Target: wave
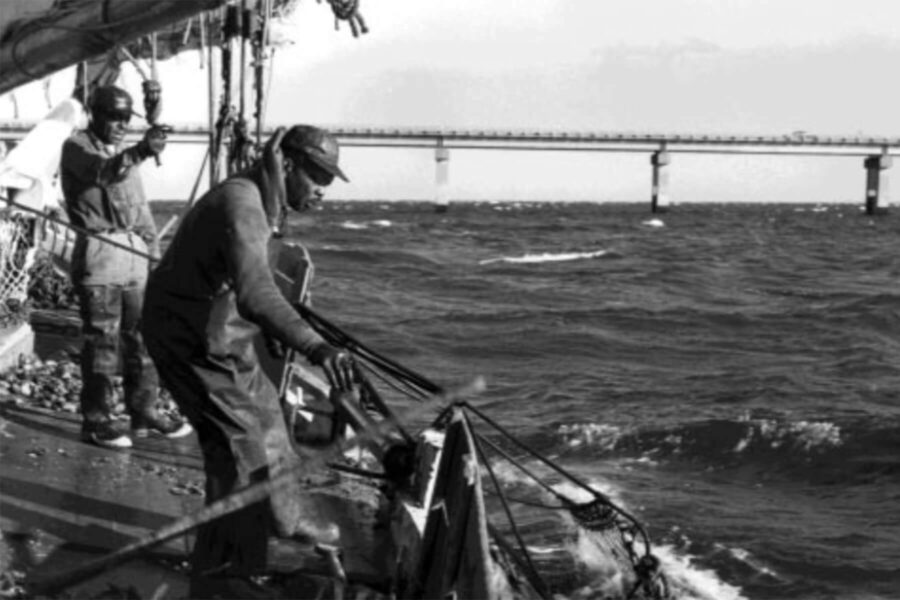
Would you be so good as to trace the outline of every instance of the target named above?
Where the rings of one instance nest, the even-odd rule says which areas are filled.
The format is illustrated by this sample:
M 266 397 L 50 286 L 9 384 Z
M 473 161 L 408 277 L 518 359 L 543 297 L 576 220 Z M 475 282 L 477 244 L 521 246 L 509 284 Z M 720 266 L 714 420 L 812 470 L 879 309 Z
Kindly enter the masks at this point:
M 497 263 L 528 264 L 554 262 L 563 262 L 568 261 L 598 258 L 607 254 L 607 250 L 594 250 L 596 251 L 574 252 L 527 254 L 516 257 L 502 257 L 482 260 L 477 264 L 482 265 Z
M 376 219 L 374 220 L 361 222 L 357 221 L 347 220 L 340 223 L 337 227 L 350 230 L 363 230 L 368 229 L 372 226 L 380 227 L 384 228 L 393 226 L 393 222 L 386 219 Z
M 560 503 L 530 478 L 504 460 L 498 460 L 490 465 L 495 477 L 512 497 L 524 494 L 535 497 L 532 505 L 531 512 L 523 515 L 519 531 L 529 540 L 529 549 L 539 549 L 538 563 L 548 570 L 555 581 L 550 581 L 552 587 L 562 587 L 567 598 L 615 598 L 624 597 L 622 573 L 618 570 L 624 565 L 611 554 L 602 537 L 578 527 L 567 510 L 552 510 L 548 516 L 547 508 Z M 744 600 L 740 589 L 724 582 L 712 570 L 698 566 L 692 555 L 669 544 L 653 544 L 653 552 L 660 560 L 669 585 L 676 597 L 682 600 Z M 594 497 L 582 487 L 571 482 L 564 481 L 550 485 L 554 492 L 575 502 L 589 502 Z M 624 509 L 633 511 L 621 497 L 622 490 L 608 480 L 592 478 L 588 483 L 590 487 L 602 493 Z M 544 477 L 550 476 L 542 463 L 528 462 L 527 469 Z
M 590 422 L 558 425 L 556 431 L 557 440 L 569 454 L 638 456 L 649 463 L 662 461 L 694 463 L 713 468 L 760 467 L 773 473 L 777 472 L 810 480 L 828 480 L 839 476 L 843 483 L 865 484 L 889 478 L 900 478 L 900 424 L 873 421 L 839 424 L 830 420 L 794 420 L 782 418 L 756 418 L 744 417 L 733 420 L 709 419 L 660 430 L 643 430 Z

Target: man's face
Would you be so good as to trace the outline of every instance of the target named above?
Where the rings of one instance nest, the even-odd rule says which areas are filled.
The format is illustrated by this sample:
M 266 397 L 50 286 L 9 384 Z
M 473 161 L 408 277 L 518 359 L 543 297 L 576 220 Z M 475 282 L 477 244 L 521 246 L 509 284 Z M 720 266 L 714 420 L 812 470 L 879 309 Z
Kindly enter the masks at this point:
M 131 115 L 130 111 L 118 110 L 98 110 L 93 113 L 91 127 L 93 131 L 102 142 L 106 144 L 117 145 L 123 142 L 127 130 Z
M 299 212 L 307 211 L 320 203 L 324 199 L 325 188 L 333 182 L 334 176 L 317 166 L 309 160 L 303 161 L 287 158 L 285 162 L 285 183 L 288 205 L 293 209 Z

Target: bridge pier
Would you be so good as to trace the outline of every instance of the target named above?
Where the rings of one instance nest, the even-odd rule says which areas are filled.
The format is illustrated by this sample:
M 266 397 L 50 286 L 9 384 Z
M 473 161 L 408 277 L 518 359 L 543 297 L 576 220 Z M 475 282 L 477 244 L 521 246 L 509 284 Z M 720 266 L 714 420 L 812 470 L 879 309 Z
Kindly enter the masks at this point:
M 449 199 L 448 195 L 449 181 L 449 162 L 450 154 L 449 149 L 443 146 L 443 141 L 439 140 L 438 144 L 435 148 L 435 189 L 434 196 L 435 208 L 437 212 L 445 212 L 449 207 Z
M 663 212 L 669 205 L 670 200 L 669 193 L 669 174 L 667 166 L 671 163 L 671 155 L 664 148 L 651 154 L 652 176 L 651 199 L 651 213 Z
M 866 191 L 865 206 L 866 214 L 872 215 L 877 212 L 879 200 L 882 196 L 887 198 L 888 177 L 886 173 L 882 175 L 881 171 L 888 169 L 892 163 L 892 156 L 885 154 L 879 155 L 870 155 L 864 159 L 864 167 L 866 170 Z

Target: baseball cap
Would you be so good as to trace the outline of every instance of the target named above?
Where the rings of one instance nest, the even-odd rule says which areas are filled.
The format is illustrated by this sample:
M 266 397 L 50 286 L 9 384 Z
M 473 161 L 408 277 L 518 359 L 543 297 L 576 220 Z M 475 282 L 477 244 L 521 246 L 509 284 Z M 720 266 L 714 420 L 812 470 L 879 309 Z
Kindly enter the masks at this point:
M 100 114 L 114 118 L 130 119 L 133 113 L 131 95 L 126 91 L 115 86 L 102 86 L 96 88 L 91 95 L 89 103 L 92 114 Z
M 338 165 L 339 151 L 339 145 L 335 137 L 323 129 L 308 125 L 295 125 L 286 132 L 281 142 L 282 151 L 287 153 L 298 152 L 309 158 L 313 163 L 327 172 L 349 183 L 349 180 Z

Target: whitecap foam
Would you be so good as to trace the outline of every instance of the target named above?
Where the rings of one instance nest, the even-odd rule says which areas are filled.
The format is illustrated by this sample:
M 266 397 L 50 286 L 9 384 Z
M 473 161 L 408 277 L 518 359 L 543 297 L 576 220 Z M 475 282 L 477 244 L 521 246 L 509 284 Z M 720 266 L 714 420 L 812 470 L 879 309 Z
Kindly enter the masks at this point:
M 797 440 L 803 447 L 806 451 L 816 448 L 841 446 L 842 441 L 839 426 L 829 422 L 813 422 L 801 421 L 790 426 L 791 433 L 795 434 Z
M 533 479 L 527 475 L 520 469 L 505 459 L 498 458 L 491 460 L 490 466 L 495 476 L 500 483 L 504 485 L 525 485 L 534 484 Z
M 678 554 L 671 546 L 665 545 L 654 546 L 654 554 L 659 558 L 675 597 L 681 600 L 747 600 L 739 588 L 723 582 L 712 570 L 701 568 L 693 564 L 693 558 L 689 555 Z
M 345 221 L 340 224 L 341 228 L 353 230 L 361 230 L 368 229 L 368 224 L 352 221 Z
M 560 425 L 556 432 L 562 436 L 564 444 L 572 448 L 584 446 L 597 447 L 608 452 L 614 449 L 622 433 L 619 427 L 601 423 L 578 423 Z
M 588 571 L 590 581 L 567 595 L 572 598 L 621 597 L 624 581 L 621 565 L 611 556 L 609 548 L 598 542 L 595 536 L 587 535 L 576 527 L 575 520 L 568 511 L 557 511 L 558 515 L 569 530 L 578 533 L 559 547 L 550 545 L 530 546 L 530 550 L 537 554 L 551 554 L 560 550 L 567 552 Z M 652 550 L 659 559 L 674 597 L 680 600 L 747 600 L 739 588 L 723 582 L 713 570 L 697 567 L 691 555 L 680 553 L 670 545 L 654 544 Z M 492 468 L 498 480 L 506 484 L 531 485 L 547 493 L 528 476 L 505 460 L 492 461 Z M 575 503 L 589 502 L 595 499 L 595 495 L 577 483 L 566 480 L 550 486 L 555 492 Z M 586 482 L 589 487 L 599 492 L 624 509 L 629 510 L 621 498 L 621 489 L 609 481 L 593 478 Z M 542 465 L 536 463 L 527 465 L 528 470 L 541 477 Z
M 524 264 L 554 262 L 560 262 L 576 260 L 597 258 L 606 254 L 607 250 L 595 250 L 597 251 L 575 252 L 549 253 L 533 254 L 527 254 L 517 257 L 503 257 L 490 259 L 486 259 L 479 261 L 480 265 L 502 262 L 516 264 Z
M 811 451 L 837 447 L 843 444 L 840 427 L 833 423 L 826 421 L 801 421 L 790 423 L 783 423 L 769 419 L 752 420 L 744 416 L 743 420 L 750 422 L 750 426 L 744 436 L 737 443 L 734 449 L 735 454 L 746 450 L 756 438 L 760 438 L 774 450 L 788 444 L 808 452 Z
M 783 580 L 774 570 L 764 565 L 747 550 L 740 548 L 727 548 L 720 544 L 716 544 L 717 549 L 727 552 L 731 557 L 755 570 L 759 574 L 774 578 L 780 581 Z

